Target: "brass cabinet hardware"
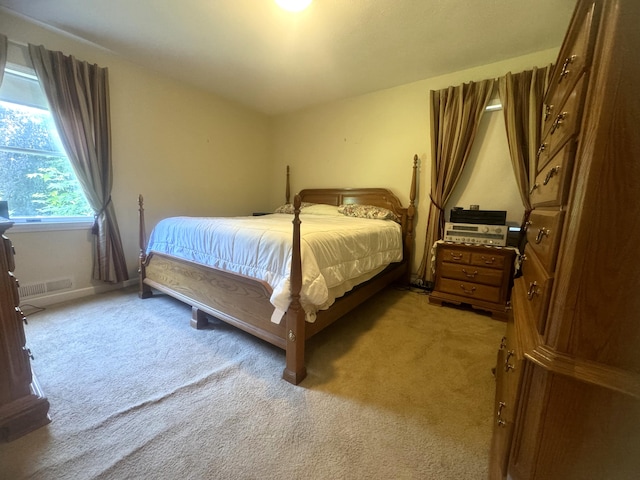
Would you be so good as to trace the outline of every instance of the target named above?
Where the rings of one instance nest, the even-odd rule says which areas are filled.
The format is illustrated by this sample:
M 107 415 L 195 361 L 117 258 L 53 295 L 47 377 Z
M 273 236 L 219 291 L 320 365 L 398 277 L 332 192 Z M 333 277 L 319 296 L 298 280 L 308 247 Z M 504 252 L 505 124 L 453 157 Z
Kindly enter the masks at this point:
M 559 76 L 558 83 L 562 82 L 562 81 L 571 71 L 568 67 L 574 62 L 577 57 L 576 55 L 570 55 L 572 56 L 566 58 L 563 64 L 561 72 Z
M 559 165 L 550 169 L 545 178 L 543 185 L 547 185 L 553 176 L 558 173 L 561 167 Z

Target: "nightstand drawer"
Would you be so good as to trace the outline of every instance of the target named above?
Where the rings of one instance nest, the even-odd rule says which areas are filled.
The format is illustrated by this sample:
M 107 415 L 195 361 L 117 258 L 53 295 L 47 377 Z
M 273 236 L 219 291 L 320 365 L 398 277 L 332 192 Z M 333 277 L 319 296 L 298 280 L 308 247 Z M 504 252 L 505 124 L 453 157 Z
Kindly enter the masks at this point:
M 470 263 L 472 265 L 498 269 L 503 269 L 505 265 L 505 256 L 501 253 L 497 253 L 491 252 L 487 248 L 487 252 L 477 253 L 472 253 Z
M 455 248 L 441 247 L 440 255 L 441 255 L 442 262 L 446 262 L 462 264 L 470 264 L 471 255 L 470 251 L 457 249 Z
M 500 270 L 475 266 L 476 265 L 462 265 L 443 263 L 440 272 L 442 277 L 446 278 L 495 286 L 501 286 L 503 281 L 503 272 Z
M 500 301 L 501 288 L 491 286 L 445 278 L 439 278 L 436 289 L 441 292 L 488 302 L 496 303 Z

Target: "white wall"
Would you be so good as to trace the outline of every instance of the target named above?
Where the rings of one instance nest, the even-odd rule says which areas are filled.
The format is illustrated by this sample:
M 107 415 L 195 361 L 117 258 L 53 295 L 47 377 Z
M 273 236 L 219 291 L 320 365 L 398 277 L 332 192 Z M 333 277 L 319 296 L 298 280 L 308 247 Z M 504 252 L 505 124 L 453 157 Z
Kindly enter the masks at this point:
M 113 202 L 115 206 L 130 275 L 136 279 L 138 252 L 137 195 L 141 192 L 145 198 L 148 232 L 159 218 L 176 213 L 195 215 L 237 215 L 265 209 L 269 203 L 270 187 L 264 179 L 270 177 L 271 169 L 269 118 L 205 92 L 137 67 L 95 46 L 43 28 L 0 10 L 0 31 L 11 40 L 23 43 L 43 44 L 49 50 L 59 50 L 83 60 L 109 68 L 111 103 L 113 173 Z M 73 277 L 76 290 L 89 289 L 102 285 L 91 280 L 91 265 L 92 237 L 87 230 L 22 233 L 13 228 L 8 233 L 16 249 L 16 274 L 22 285 L 64 277 Z
M 413 155 L 417 154 L 420 158 L 416 247 L 414 266 L 416 271 L 422 257 L 428 208 L 431 173 L 430 143 L 429 92 L 471 81 L 500 77 L 510 71 L 514 73 L 555 62 L 558 50 L 552 49 L 520 57 L 331 103 L 276 117 L 273 126 L 273 145 L 274 165 L 271 198 L 271 206 L 283 202 L 284 182 L 282 174 L 287 164 L 291 166 L 292 191 L 316 187 L 389 187 L 407 206 Z M 502 112 L 486 113 L 480 129 L 467 175 L 473 170 L 474 179 L 461 179 L 465 188 L 456 192 L 449 207 L 479 204 L 482 209 L 509 210 L 509 220 L 519 224 L 523 211 L 510 165 Z

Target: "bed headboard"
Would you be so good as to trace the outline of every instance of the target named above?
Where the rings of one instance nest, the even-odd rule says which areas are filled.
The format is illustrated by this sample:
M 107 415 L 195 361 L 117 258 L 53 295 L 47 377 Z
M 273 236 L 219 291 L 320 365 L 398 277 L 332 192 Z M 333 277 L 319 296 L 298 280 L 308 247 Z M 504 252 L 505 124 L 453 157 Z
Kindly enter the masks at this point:
M 416 182 L 418 158 L 417 153 L 413 159 L 413 165 L 408 207 L 403 207 L 397 196 L 386 188 L 331 188 L 305 189 L 296 194 L 294 202 L 295 207 L 294 220 L 294 244 L 300 241 L 300 220 L 299 215 L 301 202 L 318 203 L 338 206 L 344 204 L 370 205 L 388 209 L 395 213 L 401 226 L 403 238 L 403 262 L 406 266 L 406 283 L 410 282 L 414 232 L 414 225 L 416 190 Z M 300 258 L 294 258 L 292 262 L 292 278 L 295 270 L 300 274 Z M 289 203 L 289 171 L 287 167 L 287 203 Z M 293 268 L 294 265 L 298 265 L 297 269 Z
M 351 204 L 370 205 L 385 208 L 394 212 L 400 219 L 407 213 L 407 209 L 403 207 L 398 197 L 389 190 L 384 188 L 330 188 L 328 189 L 305 189 L 299 192 L 302 202 L 319 203 L 333 205 Z
M 338 206 L 344 204 L 370 205 L 385 208 L 395 213 L 401 225 L 406 245 L 411 244 L 413 239 L 413 226 L 415 211 L 416 181 L 418 158 L 417 153 L 413 159 L 412 175 L 409 196 L 410 202 L 408 207 L 403 207 L 398 197 L 392 192 L 385 188 L 329 188 L 307 189 L 301 190 L 297 196 L 301 202 L 320 203 Z M 287 204 L 289 201 L 289 170 L 287 166 Z

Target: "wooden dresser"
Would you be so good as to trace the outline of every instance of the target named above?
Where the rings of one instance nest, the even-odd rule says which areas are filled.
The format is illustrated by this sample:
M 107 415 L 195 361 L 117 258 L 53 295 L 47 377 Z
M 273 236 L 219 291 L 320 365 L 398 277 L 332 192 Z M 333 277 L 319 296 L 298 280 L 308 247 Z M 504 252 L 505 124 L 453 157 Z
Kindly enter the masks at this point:
M 613 479 L 639 478 L 640 468 L 640 268 L 635 264 L 640 255 L 640 23 L 640 2 L 636 0 L 579 0 L 554 70 L 545 100 L 542 138 L 536 167 L 537 175 L 530 194 L 533 211 L 530 218 L 521 277 L 513 282 L 512 310 L 498 355 L 494 432 L 490 460 L 490 478 L 558 480 Z
M 14 271 L 14 255 L 12 243 L 4 234 L 12 226 L 11 222 L 0 219 L 0 233 L 1 237 L 0 248 L 0 441 L 10 441 L 50 422 L 48 415 L 49 403 L 42 393 L 32 373 L 30 361 L 31 352 L 27 349 L 23 324 L 25 318 L 19 307 L 18 283 L 12 272 Z
M 494 317 L 506 318 L 506 314 L 508 310 L 508 301 L 514 268 L 515 250 L 511 248 L 507 248 L 488 246 L 447 243 L 437 243 L 436 248 L 436 264 L 434 289 L 429 298 L 430 303 L 441 305 L 445 302 L 459 304 L 463 303 L 468 304 L 475 308 L 491 312 Z

